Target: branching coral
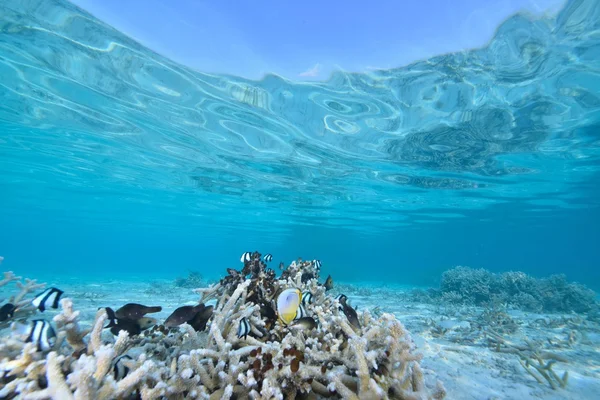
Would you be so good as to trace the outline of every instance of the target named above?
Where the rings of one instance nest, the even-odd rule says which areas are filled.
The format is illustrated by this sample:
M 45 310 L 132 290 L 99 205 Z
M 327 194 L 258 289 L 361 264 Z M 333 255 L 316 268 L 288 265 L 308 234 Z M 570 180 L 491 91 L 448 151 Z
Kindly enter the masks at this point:
M 560 378 L 552 368 L 556 362 L 562 362 L 567 363 L 569 360 L 555 353 L 543 350 L 527 339 L 525 345 L 519 345 L 505 339 L 493 330 L 489 329 L 487 333 L 491 345 L 499 352 L 511 353 L 516 354 L 519 358 L 519 362 L 524 369 L 537 381 L 541 384 L 546 380 L 552 389 L 563 388 L 566 386 L 568 379 L 568 371 L 565 371 Z
M 534 278 L 522 272 L 506 272 L 499 275 L 483 269 L 475 269 L 459 266 L 443 273 L 440 285 L 440 294 L 442 302 L 461 304 L 490 305 L 492 303 L 505 303 L 525 310 L 538 312 L 542 311 L 551 312 L 588 312 L 597 310 L 599 305 L 594 292 L 583 285 L 566 281 L 565 275 L 554 275 L 547 278 L 539 279 Z
M 105 309 L 98 310 L 91 330 L 81 329 L 78 315 L 68 297 L 61 301 L 62 312 L 54 318 L 58 337 L 62 338 L 48 354 L 41 353 L 30 343 L 23 343 L 9 337 L 3 338 L 0 348 L 1 367 L 7 374 L 0 384 L 0 396 L 10 397 L 18 394 L 25 399 L 59 398 L 64 399 L 123 399 L 138 396 L 144 399 L 178 399 L 183 398 L 228 399 L 233 397 L 258 399 L 331 398 L 368 399 L 441 399 L 446 395 L 440 383 L 434 388 L 426 387 L 419 363 L 421 355 L 415 354 L 411 339 L 401 323 L 391 314 L 383 314 L 376 318 L 367 311 L 358 313 L 359 324 L 353 324 L 342 311 L 340 302 L 325 293 L 325 287 L 319 283 L 318 269 L 310 262 L 293 263 L 280 279 L 258 262 L 261 256 L 256 254 L 242 271 L 229 270 L 229 275 L 211 288 L 198 290 L 205 297 L 218 299 L 206 331 L 197 332 L 187 323 L 169 331 L 163 328 L 152 329 L 131 337 L 123 330 L 115 338 L 103 329 L 107 319 Z M 317 322 L 316 327 L 292 323 L 288 325 L 272 318 L 269 308 L 279 292 L 288 286 L 312 293 L 312 302 L 305 302 L 306 313 Z M 241 319 L 247 320 L 252 329 L 248 336 L 239 336 L 238 329 Z

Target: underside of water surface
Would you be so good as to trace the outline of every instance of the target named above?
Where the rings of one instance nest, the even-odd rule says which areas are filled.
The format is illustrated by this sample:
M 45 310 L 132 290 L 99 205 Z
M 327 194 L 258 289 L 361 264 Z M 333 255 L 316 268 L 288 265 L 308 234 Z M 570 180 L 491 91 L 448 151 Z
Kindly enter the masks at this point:
M 66 1 L 2 1 L 0 28 L 0 188 L 0 242 L 3 255 L 17 268 L 59 273 L 78 268 L 77 273 L 169 273 L 173 269 L 197 268 L 208 274 L 236 260 L 243 251 L 272 251 L 277 262 L 302 257 L 322 259 L 342 279 L 432 283 L 431 275 L 407 270 L 414 267 L 436 274 L 458 264 L 497 270 L 518 269 L 540 275 L 563 271 L 594 286 L 599 277 L 597 270 L 599 229 L 600 99 L 599 7 L 596 1 L 570 1 L 557 16 L 538 18 L 518 14 L 504 22 L 486 47 L 420 61 L 401 68 L 361 73 L 336 72 L 325 82 L 297 83 L 269 74 L 259 81 L 197 72 L 162 57 Z

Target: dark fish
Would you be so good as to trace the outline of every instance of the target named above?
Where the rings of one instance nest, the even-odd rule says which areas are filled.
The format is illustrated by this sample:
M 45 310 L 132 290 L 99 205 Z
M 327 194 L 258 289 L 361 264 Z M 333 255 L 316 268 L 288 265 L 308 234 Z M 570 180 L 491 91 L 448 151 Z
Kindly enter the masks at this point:
M 260 312 L 261 316 L 267 320 L 272 320 L 274 321 L 277 317 L 276 313 L 272 306 L 267 303 L 263 302 L 260 307 Z
M 202 311 L 205 307 L 203 303 L 193 306 L 182 306 L 173 311 L 173 312 L 166 320 L 164 324 L 167 327 L 175 327 L 193 319 L 198 312 Z
M 240 321 L 237 333 L 238 338 L 242 338 L 246 339 L 251 330 L 250 324 L 247 319 L 248 318 L 244 317 Z
M 353 327 L 357 329 L 361 329 L 361 326 L 358 317 L 357 312 L 350 306 L 345 302 L 342 306 L 342 310 L 349 322 Z
M 293 322 L 290 326 L 291 328 L 296 327 L 306 329 L 312 329 L 316 328 L 317 324 L 314 318 L 310 317 L 304 317 L 293 321 Z
M 321 261 L 319 260 L 314 260 L 312 261 L 313 265 L 317 268 L 315 269 L 320 269 L 322 265 Z
M 326 291 L 333 289 L 333 280 L 331 276 L 332 275 L 328 275 L 328 276 L 324 284 Z
M 284 263 L 282 262 L 280 262 L 279 266 L 280 270 L 283 270 L 285 267 Z
M 121 330 L 124 330 L 128 332 L 130 336 L 139 335 L 143 330 L 148 328 L 156 323 L 156 320 L 153 318 L 145 317 L 139 318 L 135 320 L 117 318 L 114 311 L 110 307 L 106 307 L 105 310 L 106 310 L 109 322 L 107 326 L 104 327 L 105 329 L 110 328 L 110 332 L 114 334 L 114 335 L 118 335 Z
M 302 273 L 301 278 L 301 282 L 304 283 L 305 283 L 314 278 L 314 274 L 311 272 L 306 271 Z
M 7 303 L 0 308 L 0 322 L 4 322 L 13 317 L 16 307 L 11 303 Z
M 146 317 L 142 317 L 136 321 L 142 331 L 147 329 L 157 324 L 157 320 L 156 318 Z
M 114 377 L 115 381 L 117 381 L 122 379 L 129 373 L 129 369 L 122 361 L 123 359 L 128 360 L 133 360 L 130 356 L 125 354 L 117 358 L 117 360 L 115 361 L 113 369 L 114 373 Z
M 307 291 L 302 294 L 302 304 L 306 306 L 307 305 L 312 304 L 313 296 L 311 292 Z
M 60 298 L 64 292 L 61 290 L 54 287 L 50 287 L 38 295 L 32 300 L 32 304 L 42 312 L 45 311 L 46 307 L 51 307 L 57 310 Z
M 37 347 L 38 351 L 47 351 L 51 349 L 56 342 L 56 334 L 50 323 L 41 319 L 35 319 L 26 324 L 18 322 L 13 323 L 12 328 L 16 334 L 24 337 L 26 336 L 25 342 L 29 342 L 34 343 Z
M 208 321 L 213 313 L 213 306 L 212 305 L 208 306 L 205 306 L 203 310 L 199 312 L 190 320 L 186 322 L 191 325 L 194 329 L 194 330 L 199 332 L 205 329 Z
M 116 318 L 121 319 L 137 320 L 145 316 L 146 314 L 160 312 L 163 308 L 159 306 L 145 306 L 141 304 L 133 303 L 129 303 L 116 310 L 115 314 Z
M 242 262 L 247 262 L 251 261 L 252 253 L 253 252 L 244 252 L 241 257 L 240 260 Z
M 270 254 L 266 254 L 263 258 L 265 262 L 271 262 L 273 258 L 274 257 Z

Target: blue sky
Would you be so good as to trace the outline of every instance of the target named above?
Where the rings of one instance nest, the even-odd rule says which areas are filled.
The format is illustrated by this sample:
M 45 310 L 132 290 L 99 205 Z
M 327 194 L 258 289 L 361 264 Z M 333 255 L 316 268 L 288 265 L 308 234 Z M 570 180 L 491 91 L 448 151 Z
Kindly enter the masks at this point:
M 482 46 L 491 38 L 498 25 L 509 16 L 520 10 L 525 10 L 538 15 L 548 12 L 556 12 L 564 4 L 564 0 L 372 0 L 368 2 L 355 0 L 253 0 L 71 0 L 76 4 L 146 46 L 176 61 L 203 72 L 231 74 L 257 80 L 267 73 L 273 73 L 295 80 L 326 80 L 333 70 L 360 71 L 376 68 L 393 68 L 434 55 Z

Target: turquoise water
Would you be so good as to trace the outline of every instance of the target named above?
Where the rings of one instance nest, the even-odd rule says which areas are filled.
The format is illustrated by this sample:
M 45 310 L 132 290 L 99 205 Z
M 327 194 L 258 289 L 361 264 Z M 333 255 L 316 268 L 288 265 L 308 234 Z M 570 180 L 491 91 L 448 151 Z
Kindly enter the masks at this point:
M 3 267 L 31 277 L 45 275 L 148 277 L 175 276 L 193 268 L 210 277 L 220 277 L 228 266 L 238 267 L 241 252 L 252 250 L 273 253 L 275 264 L 299 257 L 322 259 L 324 271 L 343 281 L 383 281 L 401 284 L 436 284 L 441 272 L 458 264 L 496 271 L 521 270 L 540 277 L 557 272 L 600 289 L 600 184 L 600 3 L 594 0 L 570 1 L 558 16 L 537 20 L 521 14 L 506 21 L 486 48 L 436 57 L 396 69 L 359 74 L 337 73 L 324 83 L 294 82 L 270 75 L 259 81 L 197 72 L 162 57 L 67 2 L 5 0 L 0 6 L 0 255 L 6 257 Z

